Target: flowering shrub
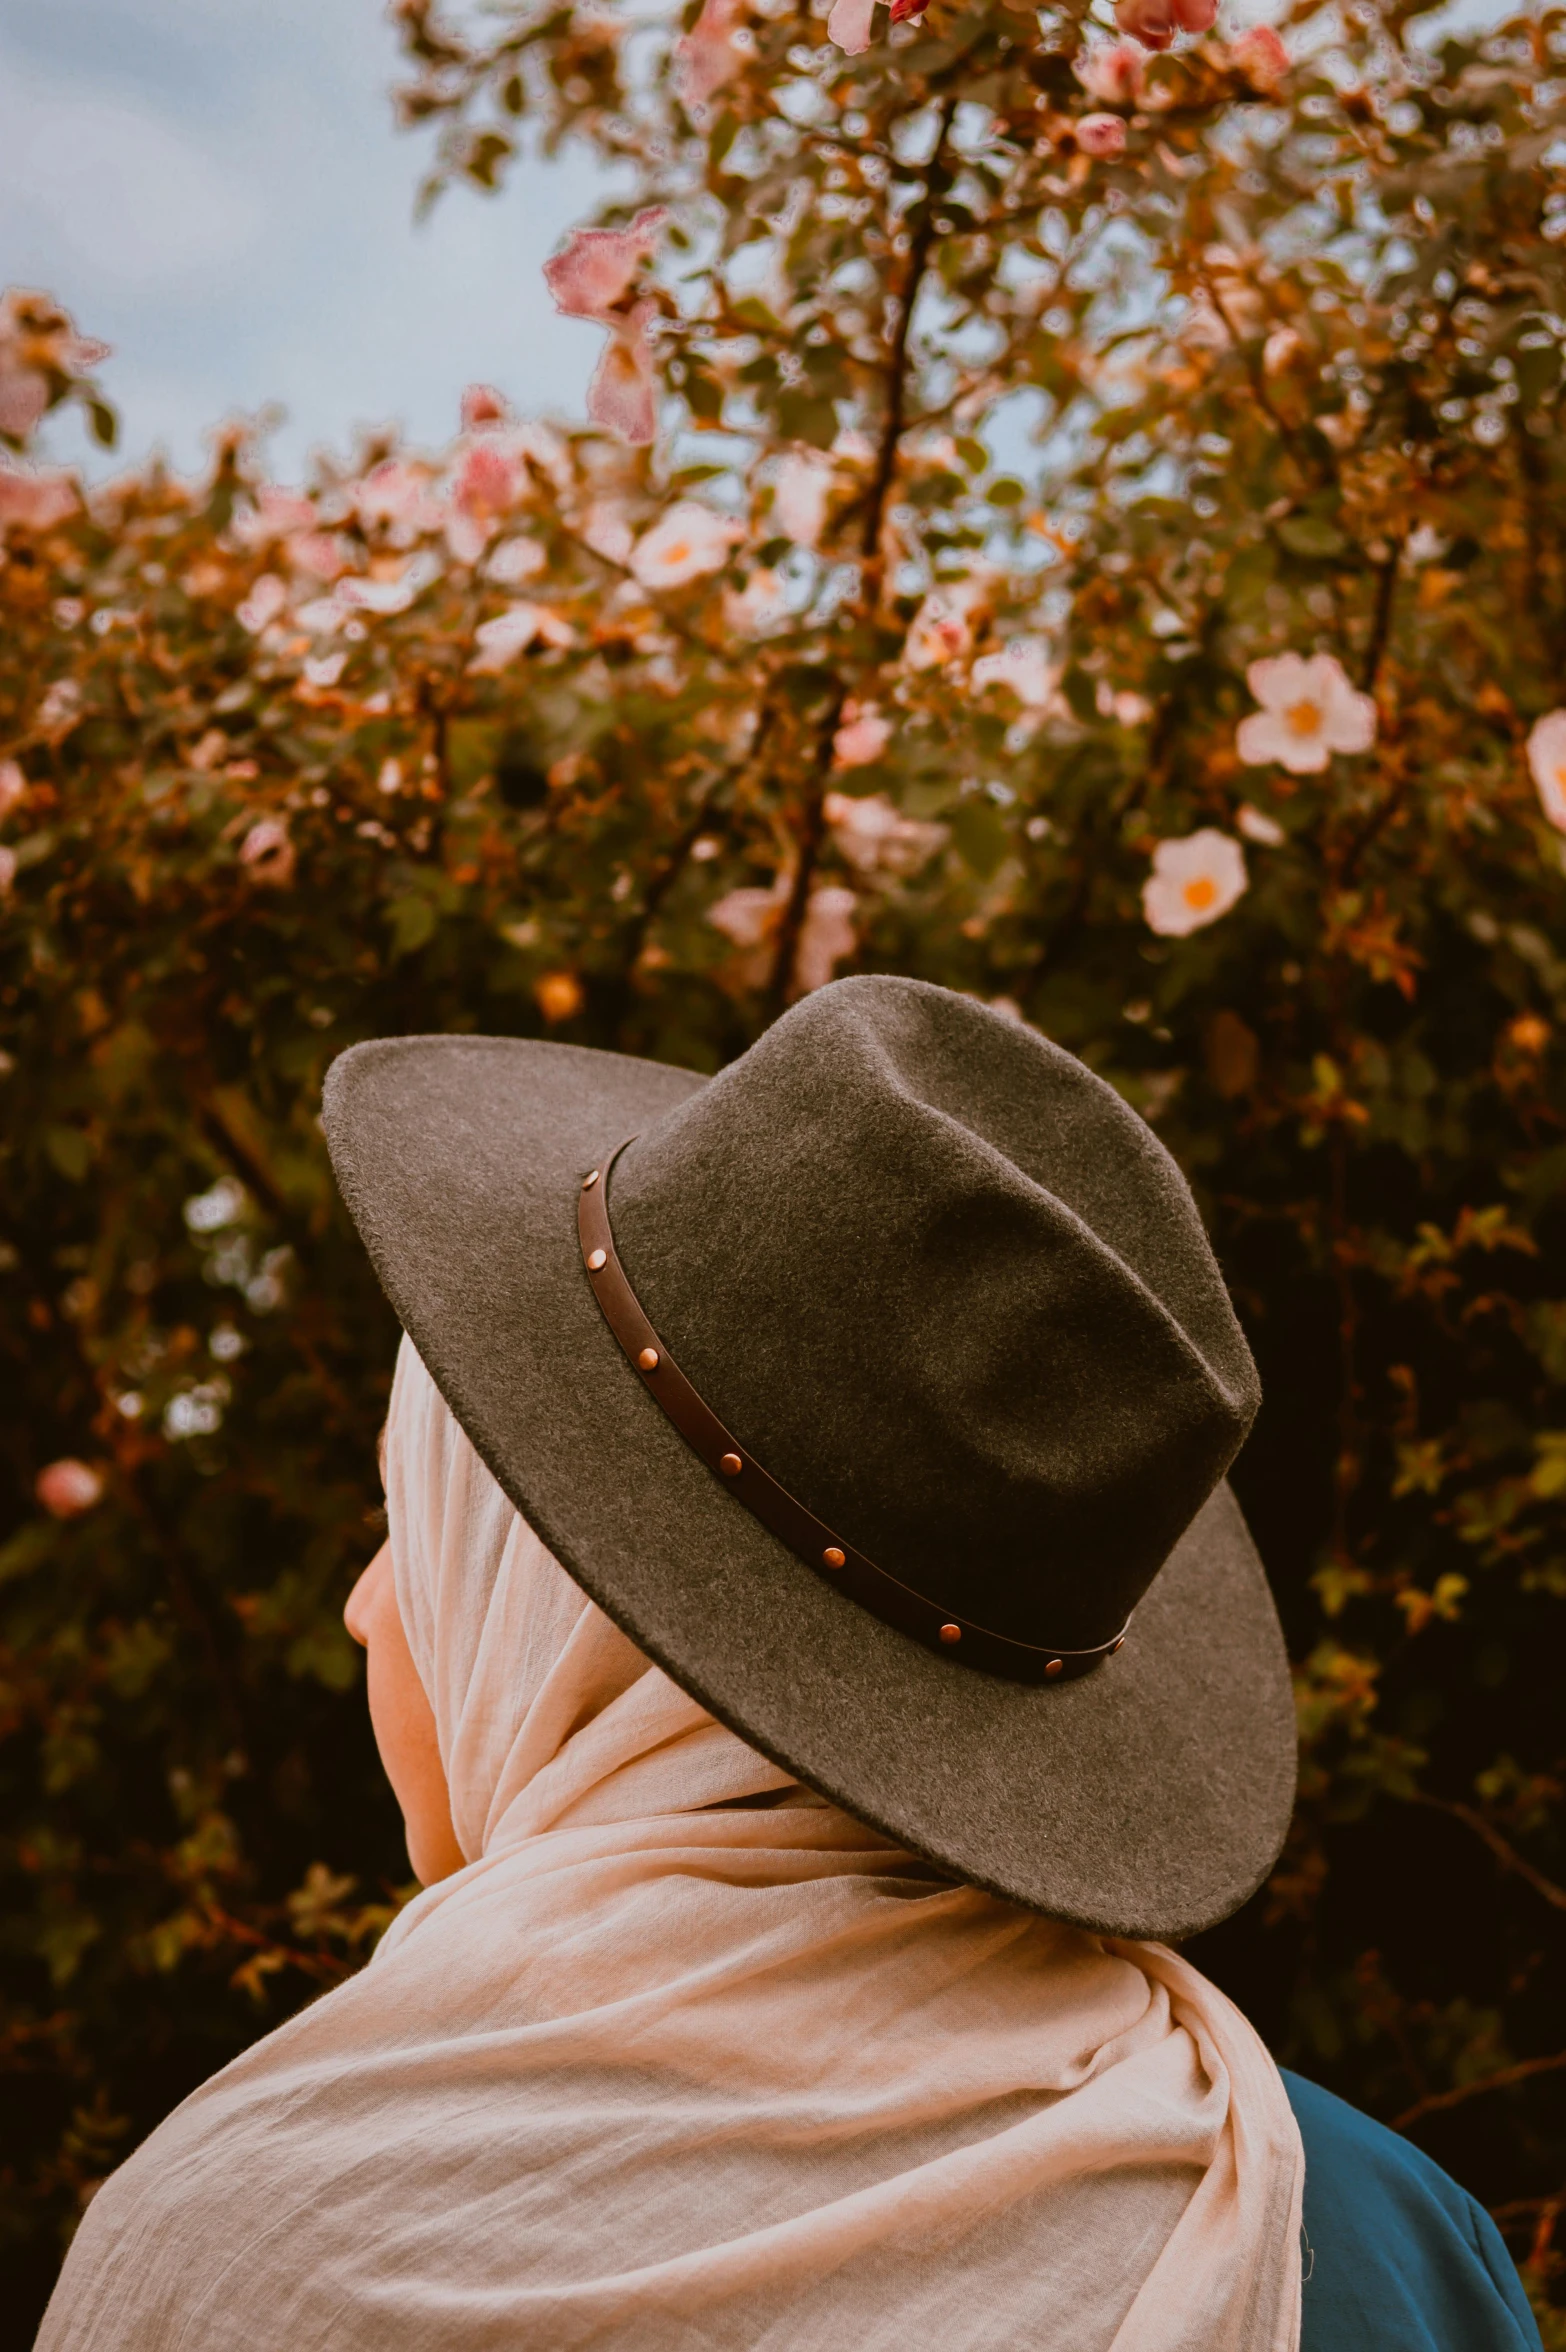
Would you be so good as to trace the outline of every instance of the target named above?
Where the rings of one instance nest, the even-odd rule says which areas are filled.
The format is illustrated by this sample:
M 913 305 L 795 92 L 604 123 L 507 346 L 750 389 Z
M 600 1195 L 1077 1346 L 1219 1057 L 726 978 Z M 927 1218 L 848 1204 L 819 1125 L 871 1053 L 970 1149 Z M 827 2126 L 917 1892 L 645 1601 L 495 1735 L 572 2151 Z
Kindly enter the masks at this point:
M 6 2195 L 37 2293 L 92 2183 L 192 2080 L 363 1956 L 406 1875 L 336 1612 L 374 1537 L 374 1449 L 395 1334 L 331 1189 L 315 1115 L 326 1061 L 356 1036 L 417 1028 L 542 1032 L 714 1069 L 794 996 L 847 969 L 904 969 L 974 992 L 1079 1052 L 1154 1123 L 1193 1178 L 1259 1358 L 1268 1402 L 1235 1479 L 1274 1575 L 1298 1669 L 1305 1770 L 1295 1835 L 1268 1889 L 1196 1954 L 1246 2001 L 1280 2052 L 1415 2135 L 1498 2211 L 1555 2335 L 1566 2074 L 1556 1987 L 1566 1947 L 1561 1690 L 1566 1474 L 1565 1094 L 1566 558 L 1560 429 L 1566 305 L 1566 19 L 1556 11 L 1421 52 L 1397 9 L 1341 8 L 1228 40 L 1207 6 L 1124 0 L 1116 32 L 1068 6 L 787 10 L 779 0 L 710 0 L 683 28 L 586 9 L 486 11 L 471 29 L 401 0 L 406 116 L 437 131 L 436 175 L 494 187 L 522 142 L 585 141 L 635 183 L 624 217 L 578 232 L 548 272 L 560 306 L 606 333 L 586 427 L 548 427 L 475 386 L 445 453 L 372 444 L 285 492 L 239 439 L 198 485 L 146 468 L 91 497 L 28 457 L 48 405 L 86 397 L 100 356 L 42 297 L 12 296 L 1 325 L 0 1014 L 5 1046 L 4 1345 L 29 1409 L 5 1422 L 6 2062 L 24 2127 L 8 2136 Z

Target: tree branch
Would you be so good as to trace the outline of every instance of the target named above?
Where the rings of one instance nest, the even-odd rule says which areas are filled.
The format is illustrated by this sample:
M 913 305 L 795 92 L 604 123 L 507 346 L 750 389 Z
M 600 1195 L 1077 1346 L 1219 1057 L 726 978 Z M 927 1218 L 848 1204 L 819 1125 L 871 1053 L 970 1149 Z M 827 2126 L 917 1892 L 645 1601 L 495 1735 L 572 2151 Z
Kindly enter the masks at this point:
M 1527 2060 L 1487 2076 L 1423 2098 L 1392 2120 L 1391 2129 L 1405 2132 L 1409 2126 L 1429 2114 L 1450 2109 L 1479 2094 L 1502 2088 L 1512 2087 L 1541 2074 L 1566 2068 L 1566 2049 L 1551 2056 Z

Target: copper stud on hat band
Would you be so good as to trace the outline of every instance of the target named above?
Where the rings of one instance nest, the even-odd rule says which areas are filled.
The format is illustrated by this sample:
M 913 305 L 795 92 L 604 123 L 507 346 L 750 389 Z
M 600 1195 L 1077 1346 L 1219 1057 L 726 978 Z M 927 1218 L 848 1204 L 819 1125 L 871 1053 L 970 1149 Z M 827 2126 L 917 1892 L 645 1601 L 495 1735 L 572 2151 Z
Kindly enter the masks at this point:
M 587 1191 L 598 1182 L 601 1170 L 594 1168 L 583 1180 L 582 1190 Z
M 846 1553 L 838 1546 L 827 1546 L 821 1554 L 824 1565 L 831 1569 L 836 1570 L 843 1568 L 846 1561 Z
M 661 1360 L 658 1349 L 651 1347 L 645 1347 L 638 1353 L 637 1362 L 641 1371 L 649 1373 L 656 1370 Z
M 719 1467 L 726 1476 L 733 1477 L 739 1474 L 743 1466 L 741 1456 L 732 1452 L 726 1452 L 721 1456 Z
M 960 1642 L 962 1638 L 962 1628 L 955 1623 L 949 1622 L 943 1624 L 939 1630 L 939 1637 L 943 1644 L 954 1645 Z
M 607 1253 L 603 1248 L 598 1248 L 589 1253 L 586 1262 L 590 1271 L 600 1271 L 607 1262 Z
M 1063 1670 L 1063 1661 L 1058 1658 L 1049 1660 L 1044 1669 L 1046 1676 L 1053 1678 L 1058 1677 Z

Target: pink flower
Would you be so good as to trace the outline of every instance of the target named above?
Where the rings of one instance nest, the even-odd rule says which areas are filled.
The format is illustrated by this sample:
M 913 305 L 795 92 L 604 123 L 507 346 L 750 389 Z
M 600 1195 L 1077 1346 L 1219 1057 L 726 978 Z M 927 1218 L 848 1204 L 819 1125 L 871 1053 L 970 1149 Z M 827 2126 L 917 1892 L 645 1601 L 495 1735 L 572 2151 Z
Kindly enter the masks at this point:
M 944 666 L 966 653 L 972 645 L 972 629 L 959 593 L 938 588 L 926 595 L 909 628 L 903 655 L 904 665 L 914 671 Z
M 21 767 L 13 758 L 0 759 L 0 821 L 9 815 L 24 801 L 27 791 L 27 780 Z
M 827 30 L 829 38 L 848 56 L 865 54 L 871 43 L 875 0 L 836 0 L 828 18 Z
M 740 592 L 726 592 L 724 602 L 725 623 L 736 634 L 750 636 L 760 634 L 773 626 L 785 616 L 788 606 L 786 594 L 777 574 L 768 568 L 758 567 L 749 576 Z
M 1107 105 L 1130 108 L 1140 104 L 1146 87 L 1146 65 L 1141 51 L 1128 41 L 1096 45 L 1078 56 L 1073 70 L 1088 95 Z
M 1270 92 L 1292 67 L 1289 53 L 1277 32 L 1270 25 L 1254 25 L 1243 31 L 1230 47 L 1230 62 L 1259 92 Z
M 474 382 L 464 389 L 461 399 L 461 427 L 464 432 L 473 432 L 484 426 L 508 422 L 510 411 L 504 398 L 495 388 Z
M 910 875 L 918 871 L 947 840 L 947 827 L 904 817 L 885 794 L 857 798 L 835 792 L 827 794 L 823 810 L 841 854 L 861 874 Z
M 1556 709 L 1536 721 L 1527 739 L 1527 759 L 1543 812 L 1552 826 L 1566 834 L 1566 709 Z
M 623 514 L 611 500 L 600 500 L 589 508 L 581 523 L 581 537 L 590 549 L 612 564 L 623 566 L 629 561 L 635 535 Z
M 1126 145 L 1126 125 L 1118 115 L 1107 113 L 1093 113 L 1078 118 L 1075 127 L 1077 145 L 1084 154 L 1097 158 L 1113 158 L 1123 153 Z
M 519 602 L 503 613 L 479 625 L 474 634 L 479 651 L 468 665 L 471 674 L 499 673 L 538 640 L 555 647 L 567 647 L 575 642 L 575 631 L 552 609 L 532 602 Z
M 611 332 L 588 389 L 586 406 L 589 419 L 631 446 L 648 446 L 657 438 L 657 383 L 648 328 L 658 308 L 651 298 L 637 304 L 623 320 L 606 320 Z
M 791 996 L 803 996 L 829 983 L 838 962 L 853 953 L 858 939 L 852 919 L 858 902 L 853 891 L 847 887 L 825 885 L 810 894 L 795 959 Z
M 784 457 L 779 467 L 774 492 L 773 513 L 781 534 L 800 546 L 813 549 L 819 541 L 836 475 L 829 459 L 815 451 L 793 451 Z
M 92 1509 L 101 1499 L 105 1484 L 100 1473 L 78 1459 L 67 1457 L 53 1462 L 40 1471 L 35 1482 L 35 1496 L 40 1505 L 54 1517 L 64 1520 L 79 1516 Z
M 347 567 L 347 555 L 342 540 L 330 532 L 316 530 L 294 534 L 285 543 L 285 552 L 294 569 L 326 584 L 339 578 Z
M 1184 936 L 1217 920 L 1245 893 L 1248 881 L 1243 849 L 1230 837 L 1209 827 L 1188 836 L 1159 842 L 1153 853 L 1152 871 L 1141 893 L 1144 916 L 1151 930 L 1162 936 Z
M 264 818 L 250 827 L 239 849 L 239 862 L 248 869 L 252 881 L 265 886 L 286 887 L 295 879 L 296 853 L 284 821 L 277 818 Z
M 75 382 L 109 355 L 109 346 L 78 334 L 71 319 L 48 294 L 14 287 L 0 299 L 0 433 L 14 440 L 25 440 L 41 421 L 50 404 L 52 386 L 58 381 Z
M 277 574 L 269 572 L 259 575 L 245 600 L 236 608 L 236 619 L 249 634 L 258 635 L 280 616 L 288 599 L 285 582 Z
M 1153 51 L 1169 49 L 1178 32 L 1199 33 L 1209 30 L 1216 20 L 1217 9 L 1216 0 L 1117 0 L 1115 20 L 1119 30 Z
M 520 535 L 506 540 L 492 553 L 485 567 L 485 578 L 499 585 L 513 588 L 545 569 L 548 561 L 547 550 L 539 540 L 530 536 Z
M 404 460 L 388 458 L 375 466 L 354 488 L 354 501 L 361 525 L 368 531 L 382 525 L 407 536 L 416 536 L 420 531 L 435 527 L 442 520 L 440 507 L 432 494 L 427 471 Z
M 644 589 L 675 587 L 722 567 L 733 544 L 743 535 L 738 524 L 694 500 L 681 500 L 668 510 L 638 541 L 629 558 L 629 568 Z
M 1047 710 L 1057 701 L 1058 665 L 1052 660 L 1045 640 L 1032 635 L 1012 639 L 974 663 L 971 676 L 974 687 L 981 689 L 994 685 L 1006 686 L 1023 703 L 1034 710 Z
M 573 231 L 565 249 L 544 265 L 543 276 L 559 312 L 605 323 L 625 302 L 645 260 L 655 250 L 668 213 L 660 206 L 642 209 L 627 229 L 580 229 Z
M 833 736 L 834 767 L 847 769 L 873 763 L 881 757 L 891 739 L 892 725 L 873 704 L 862 706 L 852 702 L 845 705 L 842 721 Z
M 296 533 L 315 531 L 318 525 L 317 511 L 312 499 L 263 483 L 255 492 L 252 503 L 238 512 L 232 520 L 229 535 L 238 546 L 258 550 Z
M 1295 774 L 1325 770 L 1333 753 L 1362 753 L 1374 743 L 1377 721 L 1374 699 L 1354 689 L 1335 656 L 1321 654 L 1307 658 L 1289 653 L 1251 663 L 1246 683 L 1262 708 L 1243 720 L 1236 734 L 1240 759 L 1251 765 L 1280 764 Z
M 792 892 L 793 876 L 784 868 L 770 887 L 743 887 L 728 893 L 709 909 L 707 919 L 744 951 L 734 959 L 733 979 L 738 988 L 752 989 L 764 986 L 770 975 L 777 936 Z M 851 919 L 857 903 L 854 892 L 846 887 L 825 885 L 811 892 L 800 933 L 789 994 L 795 996 L 809 993 L 830 981 L 836 963 L 852 952 L 857 940 Z
M 62 469 L 28 470 L 0 463 L 0 530 L 10 525 L 38 533 L 49 529 L 75 512 L 80 502 L 75 476 Z
M 743 0 L 706 0 L 700 16 L 690 32 L 677 43 L 674 54 L 676 86 L 687 111 L 698 123 L 704 119 L 711 97 L 736 77 L 745 62 L 745 48 L 735 40 L 736 31 L 743 27 Z
M 452 483 L 445 527 L 446 542 L 454 559 L 470 565 L 477 562 L 494 531 L 496 520 L 515 505 L 526 480 L 521 460 L 501 446 L 493 435 L 476 439 L 461 455 Z

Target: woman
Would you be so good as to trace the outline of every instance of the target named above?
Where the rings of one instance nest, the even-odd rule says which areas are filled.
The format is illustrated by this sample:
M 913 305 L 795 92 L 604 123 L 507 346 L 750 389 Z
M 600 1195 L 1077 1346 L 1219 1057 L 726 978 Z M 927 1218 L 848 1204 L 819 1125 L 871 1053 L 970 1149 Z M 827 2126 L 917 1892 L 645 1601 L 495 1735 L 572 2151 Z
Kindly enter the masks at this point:
M 717 1080 L 548 1044 L 448 1038 L 356 1048 L 331 1073 L 326 1122 L 340 1181 L 406 1331 L 385 1438 L 390 1540 L 354 1589 L 347 1621 L 367 1649 L 371 1713 L 424 1886 L 361 1975 L 271 2035 L 188 2100 L 98 2194 L 66 2266 L 41 2345 L 360 2352 L 597 2346 L 824 2352 L 1035 2346 L 1082 2352 L 1285 2352 L 1301 2341 L 1301 2201 L 1311 2238 L 1304 2341 L 1321 2352 L 1514 2352 L 1537 2341 L 1498 2239 L 1432 2166 L 1398 2176 L 1378 2137 L 1356 2154 L 1339 2105 L 1301 2085 L 1306 2147 L 1282 2077 L 1239 2012 L 1153 1936 L 1192 1933 L 1242 1902 L 1274 1860 L 1293 1795 L 1287 1676 L 1264 1576 L 1222 1477 L 1256 1406 L 1255 1375 L 1185 1186 L 1150 1132 L 1072 1058 L 971 1002 L 909 981 L 852 980 L 810 997 Z M 1318 2136 L 1327 2223 L 1310 2226 Z

